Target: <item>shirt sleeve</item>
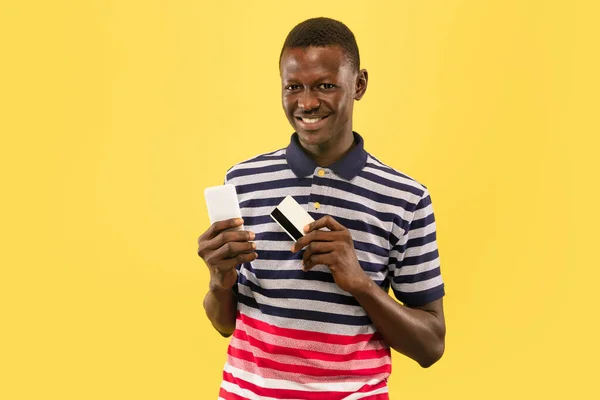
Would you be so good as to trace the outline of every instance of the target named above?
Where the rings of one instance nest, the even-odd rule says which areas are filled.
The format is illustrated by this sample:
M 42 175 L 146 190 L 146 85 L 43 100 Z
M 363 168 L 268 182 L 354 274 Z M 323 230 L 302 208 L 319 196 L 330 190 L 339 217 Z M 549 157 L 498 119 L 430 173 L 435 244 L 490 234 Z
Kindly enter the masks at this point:
M 445 296 L 445 290 L 440 268 L 440 262 L 436 237 L 436 225 L 430 195 L 426 188 L 413 212 L 408 228 L 403 229 L 395 223 L 393 229 L 393 237 L 399 238 L 396 244 L 391 247 L 390 254 L 389 273 L 388 278 L 395 296 L 399 301 L 409 306 L 421 306 Z

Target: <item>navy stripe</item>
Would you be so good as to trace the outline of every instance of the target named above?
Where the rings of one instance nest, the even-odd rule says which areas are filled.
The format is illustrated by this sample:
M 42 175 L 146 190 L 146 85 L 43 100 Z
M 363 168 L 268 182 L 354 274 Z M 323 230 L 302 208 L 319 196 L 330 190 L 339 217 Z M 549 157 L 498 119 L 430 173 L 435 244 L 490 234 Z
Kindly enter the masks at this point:
M 247 226 L 256 226 L 264 224 L 271 223 L 275 224 L 275 222 L 269 215 L 257 216 L 254 217 L 252 216 L 245 215 L 243 211 L 242 212 L 242 216 L 244 220 L 244 225 Z
M 240 209 L 249 208 L 267 207 L 270 206 L 275 207 L 281 203 L 285 197 L 279 196 L 280 197 L 260 198 L 253 198 L 240 202 Z M 294 196 L 294 199 L 300 204 L 308 204 L 309 196 Z
M 285 149 L 280 149 L 278 150 L 260 155 L 248 160 L 238 163 L 238 165 L 242 164 L 246 164 L 254 162 L 273 160 L 277 160 L 286 159 L 286 155 L 284 151 L 281 155 L 274 156 L 273 154 L 274 154 L 283 150 Z
M 296 270 L 276 270 L 258 269 L 254 269 L 251 264 L 244 264 L 244 267 L 251 272 L 259 279 L 283 279 L 288 280 L 288 279 L 311 280 L 334 283 L 335 282 L 331 273 L 322 271 L 312 271 L 312 270 L 305 272 L 300 269 L 300 267 Z M 297 259 L 301 261 L 301 257 Z
M 315 300 L 345 305 L 356 306 L 360 305 L 354 297 L 336 293 L 318 291 L 314 290 L 286 289 L 266 289 L 259 286 L 242 275 L 240 277 L 239 283 L 249 287 L 252 291 L 270 298 L 293 299 L 300 299 Z
M 409 240 L 403 245 L 398 246 L 394 246 L 394 250 L 398 251 L 402 254 L 404 254 L 407 248 L 417 247 L 425 245 L 435 241 L 436 239 L 436 233 L 435 231 L 423 237 L 417 237 Z
M 369 167 L 370 167 L 381 171 L 389 173 L 396 176 L 404 178 L 408 180 L 415 181 L 413 182 L 418 183 L 416 180 L 407 175 L 403 174 L 389 166 L 370 154 L 368 155 L 374 160 L 380 163 L 382 165 L 379 165 L 369 162 L 364 166 Z M 425 186 L 419 183 L 419 184 L 425 188 Z
M 399 190 L 400 191 L 408 192 L 420 197 L 422 197 L 424 191 L 421 189 L 410 185 L 395 181 L 390 180 L 381 176 L 363 170 L 359 175 L 360 176 L 366 179 L 379 184 L 383 186 Z
M 313 184 L 326 187 L 332 187 L 345 192 L 381 203 L 403 208 L 404 210 L 408 209 L 401 206 L 404 205 L 411 211 L 415 208 L 416 204 L 411 203 L 397 197 L 388 196 L 353 184 L 345 181 L 331 179 L 329 178 L 322 178 Z
M 257 249 L 256 251 L 258 255 L 258 259 L 263 260 L 271 260 L 282 261 L 293 260 L 298 259 L 296 260 L 301 260 L 301 252 L 292 253 L 290 244 L 290 250 L 285 250 L 281 251 L 277 250 L 265 250 Z
M 289 166 L 286 164 L 277 164 L 273 165 L 251 168 L 239 168 L 232 171 L 227 175 L 228 179 L 232 179 L 234 178 L 252 175 L 256 175 L 266 173 L 276 172 L 284 170 L 289 170 Z
M 288 190 L 288 193 L 293 193 L 297 188 L 306 187 L 310 187 L 313 181 L 309 178 L 289 178 L 286 179 L 267 181 L 250 184 L 240 184 L 236 185 L 236 188 L 238 195 L 257 191 L 261 191 L 285 188 Z
M 428 280 L 437 276 L 440 275 L 440 267 L 433 268 L 435 269 L 411 275 L 398 275 L 393 278 L 394 283 L 398 284 L 407 283 L 414 283 L 422 281 Z
M 441 298 L 445 295 L 445 291 L 444 284 L 435 287 L 427 290 L 412 293 L 400 292 L 395 289 L 393 291 L 397 299 L 403 303 L 408 306 L 422 306 L 428 303 L 432 302 Z
M 281 231 L 273 232 L 262 232 L 256 233 L 255 241 L 262 241 L 285 242 L 291 242 L 290 238 L 284 231 L 280 230 Z M 291 249 L 291 244 L 290 247 Z
M 403 259 L 402 266 L 417 265 L 437 259 L 439 257 L 437 248 L 429 253 L 421 254 L 417 256 L 406 257 Z
M 433 213 L 432 213 L 430 214 L 429 214 L 424 218 L 412 221 L 410 227 L 411 230 L 418 229 L 425 227 L 429 225 L 434 222 L 435 222 L 435 218 Z
M 368 243 L 362 242 L 355 240 L 353 240 L 355 250 L 358 250 L 363 251 L 367 253 L 373 253 L 378 256 L 387 257 L 389 253 L 389 250 L 385 248 L 380 247 L 373 243 Z
M 240 293 L 237 296 L 238 301 L 250 307 L 260 309 L 262 313 L 279 317 L 331 323 L 354 326 L 363 326 L 371 324 L 371 322 L 368 316 L 352 316 L 308 310 L 296 309 L 290 309 L 262 304 L 258 304 L 256 300 Z
M 396 213 L 377 211 L 363 204 L 351 201 L 346 198 L 331 197 L 325 195 L 311 194 L 311 201 L 346 209 L 363 212 L 372 216 L 384 223 L 390 223 L 399 217 Z M 402 224 L 398 224 L 405 230 L 408 226 L 409 222 L 400 218 L 402 220 Z M 409 203 L 404 202 L 407 208 Z

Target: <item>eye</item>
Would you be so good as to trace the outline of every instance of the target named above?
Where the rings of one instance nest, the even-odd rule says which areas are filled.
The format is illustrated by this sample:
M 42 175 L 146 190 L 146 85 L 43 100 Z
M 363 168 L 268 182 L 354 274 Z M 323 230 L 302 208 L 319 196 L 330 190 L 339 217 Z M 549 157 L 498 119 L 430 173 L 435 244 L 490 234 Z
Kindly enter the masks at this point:
M 320 88 L 326 89 L 326 90 L 335 88 L 335 85 L 333 84 L 327 83 L 323 83 L 318 86 Z
M 294 84 L 290 85 L 288 85 L 284 88 L 287 89 L 285 90 L 292 91 L 300 89 L 300 85 Z

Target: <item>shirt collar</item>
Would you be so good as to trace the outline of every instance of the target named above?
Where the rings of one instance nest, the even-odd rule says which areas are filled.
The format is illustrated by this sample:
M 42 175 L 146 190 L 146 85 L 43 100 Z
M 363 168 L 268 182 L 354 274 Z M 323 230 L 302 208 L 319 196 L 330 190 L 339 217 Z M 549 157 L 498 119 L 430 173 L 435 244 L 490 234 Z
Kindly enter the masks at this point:
M 367 153 L 364 149 L 364 143 L 363 139 L 357 132 L 353 132 L 355 145 L 349 153 L 339 160 L 327 167 L 338 175 L 347 180 L 352 180 L 364 167 L 367 160 Z M 293 133 L 291 137 L 290 143 L 287 148 L 286 153 L 286 157 L 288 164 L 297 177 L 306 177 L 312 175 L 317 167 L 317 163 L 306 154 L 299 143 L 297 133 Z

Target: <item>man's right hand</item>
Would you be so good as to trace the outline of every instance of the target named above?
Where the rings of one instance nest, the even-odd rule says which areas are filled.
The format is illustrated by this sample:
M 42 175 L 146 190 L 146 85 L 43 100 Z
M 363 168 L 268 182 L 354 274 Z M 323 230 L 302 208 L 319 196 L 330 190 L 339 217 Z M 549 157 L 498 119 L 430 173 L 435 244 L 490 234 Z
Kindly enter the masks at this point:
M 258 255 L 255 251 L 256 247 L 255 243 L 248 242 L 255 239 L 255 233 L 248 231 L 235 231 L 230 229 L 243 225 L 243 219 L 236 218 L 217 222 L 211 225 L 198 239 L 198 254 L 204 261 L 208 267 L 210 272 L 210 291 L 230 290 L 237 283 L 237 273 L 236 266 L 243 263 L 252 261 L 256 259 Z

